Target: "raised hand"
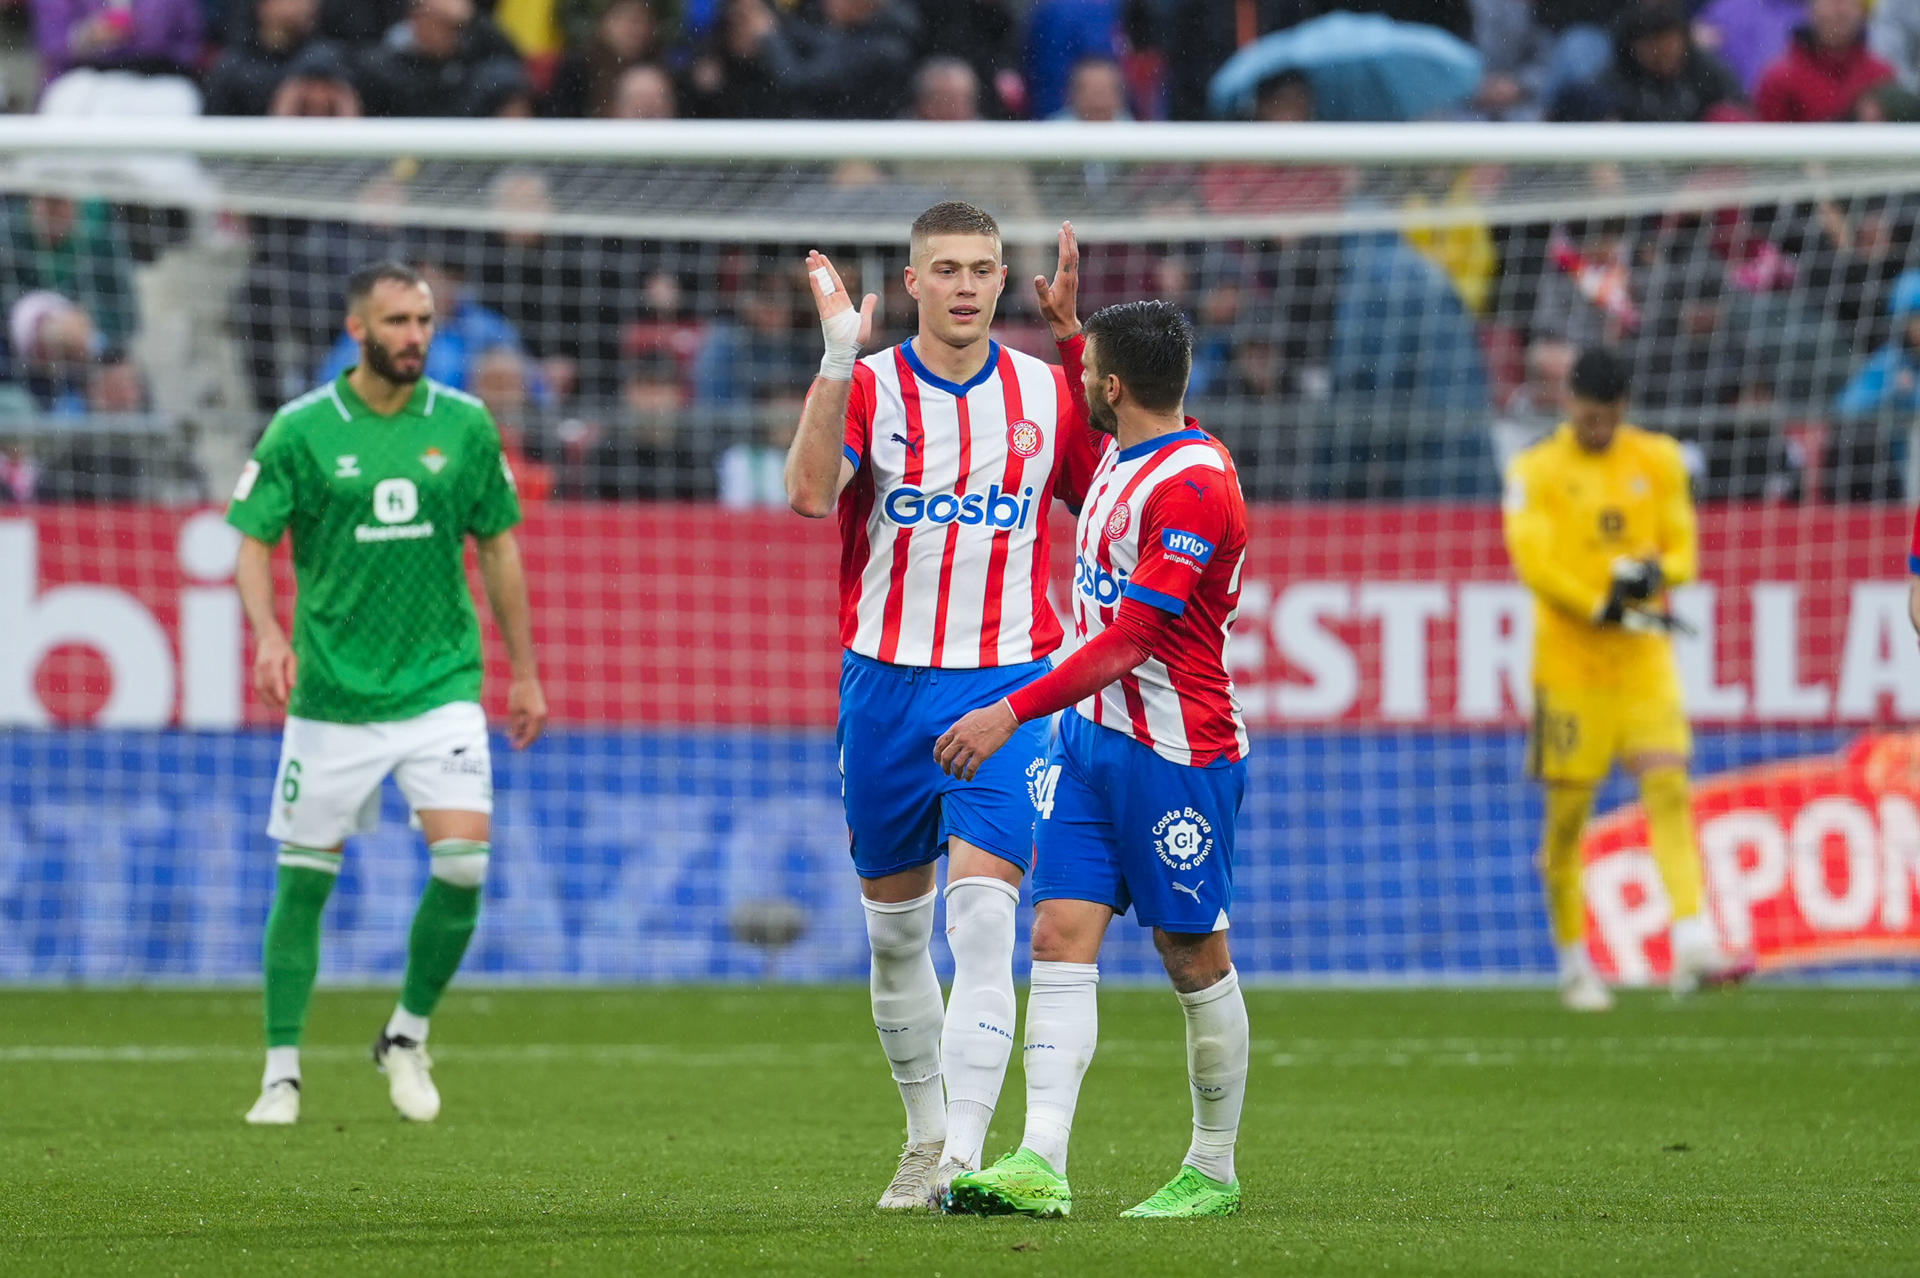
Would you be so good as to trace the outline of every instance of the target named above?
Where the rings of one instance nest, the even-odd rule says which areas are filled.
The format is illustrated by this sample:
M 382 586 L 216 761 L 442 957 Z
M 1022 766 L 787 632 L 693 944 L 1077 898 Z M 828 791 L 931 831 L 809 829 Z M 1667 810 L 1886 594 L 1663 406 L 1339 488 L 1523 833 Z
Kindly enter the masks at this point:
M 1063 222 L 1058 233 L 1058 262 L 1054 279 L 1050 282 L 1043 276 L 1035 276 L 1033 283 L 1040 310 L 1056 340 L 1061 340 L 1078 331 L 1080 324 L 1077 314 L 1078 276 L 1080 255 L 1076 238 L 1070 221 Z
M 809 252 L 806 262 L 809 285 L 831 353 L 836 342 L 844 344 L 850 339 L 856 348 L 865 348 L 871 341 L 874 315 L 878 300 L 877 294 L 868 293 L 860 304 L 857 327 L 839 318 L 853 311 L 852 299 L 833 264 L 825 255 L 816 250 Z

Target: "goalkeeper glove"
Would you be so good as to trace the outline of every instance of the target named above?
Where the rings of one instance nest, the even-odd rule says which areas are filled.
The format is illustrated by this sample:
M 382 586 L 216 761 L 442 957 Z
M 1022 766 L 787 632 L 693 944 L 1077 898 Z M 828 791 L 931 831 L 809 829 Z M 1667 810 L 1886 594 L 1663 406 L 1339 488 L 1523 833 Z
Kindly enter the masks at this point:
M 1615 560 L 1612 566 L 1612 579 L 1626 601 L 1639 601 L 1654 597 L 1664 586 L 1664 575 L 1657 561 L 1652 559 L 1636 559 L 1623 557 Z
M 1693 636 L 1696 632 L 1692 626 L 1670 612 L 1654 612 L 1638 608 L 1628 607 L 1623 610 L 1619 623 L 1623 629 L 1637 633 L 1651 633 L 1669 635 Z

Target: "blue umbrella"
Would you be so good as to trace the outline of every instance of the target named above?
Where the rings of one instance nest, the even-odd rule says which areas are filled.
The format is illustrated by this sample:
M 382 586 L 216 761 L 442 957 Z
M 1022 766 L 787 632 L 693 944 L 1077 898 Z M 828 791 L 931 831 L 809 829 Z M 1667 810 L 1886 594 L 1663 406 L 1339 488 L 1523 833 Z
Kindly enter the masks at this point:
M 1477 90 L 1483 75 L 1483 60 L 1477 50 L 1441 29 L 1421 24 L 1397 22 L 1380 15 L 1337 12 L 1268 35 L 1239 50 L 1210 80 L 1209 107 L 1216 116 L 1249 116 L 1260 85 L 1287 71 L 1304 72 L 1313 88 L 1317 119 L 1341 121 L 1404 121 L 1422 118 L 1465 101 Z

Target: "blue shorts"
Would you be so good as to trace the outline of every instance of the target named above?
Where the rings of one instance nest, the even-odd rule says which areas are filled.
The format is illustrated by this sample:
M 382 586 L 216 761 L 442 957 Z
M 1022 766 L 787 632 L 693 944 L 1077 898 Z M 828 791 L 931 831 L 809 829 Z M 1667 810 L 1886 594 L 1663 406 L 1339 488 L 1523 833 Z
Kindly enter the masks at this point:
M 1204 769 L 1171 763 L 1123 733 L 1095 725 L 1072 710 L 1065 712 L 1040 785 L 1032 900 L 1067 899 L 1101 902 L 1122 915 L 1131 909 L 1139 925 L 1192 935 L 1226 930 L 1232 898 L 1232 869 L 1236 822 L 1245 792 L 1245 762 L 1220 762 Z
M 1051 732 L 1045 720 L 1023 725 L 968 783 L 945 775 L 934 758 L 935 741 L 967 712 L 991 704 L 1049 672 L 1050 661 L 977 669 L 934 669 L 896 665 L 845 652 L 843 658 L 837 738 L 845 808 L 855 869 L 862 878 L 877 878 L 930 863 L 945 851 L 949 837 L 956 837 L 1025 869 L 1031 862 L 1036 792 Z

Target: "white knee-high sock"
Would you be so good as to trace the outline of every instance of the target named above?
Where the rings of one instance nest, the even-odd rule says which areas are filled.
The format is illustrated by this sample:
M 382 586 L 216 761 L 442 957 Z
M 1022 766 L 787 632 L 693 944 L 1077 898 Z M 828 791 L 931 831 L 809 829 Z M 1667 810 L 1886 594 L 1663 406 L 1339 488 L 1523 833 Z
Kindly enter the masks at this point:
M 1023 1056 L 1027 1085 L 1027 1116 L 1022 1145 L 1044 1159 L 1056 1172 L 1065 1175 L 1070 1134 L 1079 1088 L 1093 1057 L 1097 1041 L 1097 964 L 1035 961 L 1032 971 Z
M 863 899 L 871 952 L 870 987 L 875 1026 L 905 1107 L 909 1143 L 916 1145 L 944 1143 L 946 1126 L 940 1059 L 940 1036 L 944 1011 L 941 990 L 930 953 L 937 893 L 931 892 L 916 900 L 898 903 L 880 903 Z
M 986 1135 L 1001 1089 L 1014 1040 L 1015 1010 L 1012 967 L 1018 888 L 997 878 L 977 876 L 950 882 L 946 890 L 947 936 L 955 966 L 941 1044 L 941 1059 L 948 1093 L 946 1158 L 972 1168 L 979 1167 Z
M 1185 1013 L 1193 1121 L 1193 1140 L 1184 1162 L 1216 1181 L 1231 1182 L 1234 1178 L 1234 1150 L 1244 1102 L 1249 1056 L 1249 1026 L 1236 970 L 1230 967 L 1224 979 L 1201 991 L 1177 994 Z

